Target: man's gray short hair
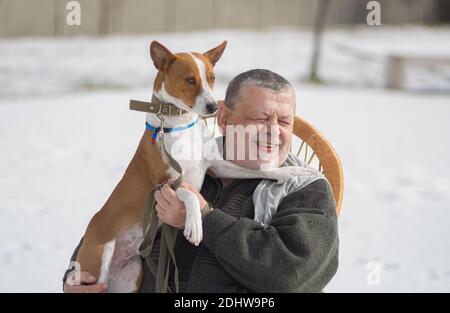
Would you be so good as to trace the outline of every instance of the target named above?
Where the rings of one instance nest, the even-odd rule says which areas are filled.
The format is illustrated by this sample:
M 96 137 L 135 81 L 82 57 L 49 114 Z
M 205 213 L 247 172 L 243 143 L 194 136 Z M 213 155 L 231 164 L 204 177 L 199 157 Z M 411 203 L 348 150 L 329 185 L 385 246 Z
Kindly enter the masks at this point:
M 278 74 L 266 69 L 254 69 L 242 73 L 233 78 L 228 85 L 226 92 L 225 99 L 225 104 L 231 109 L 239 97 L 243 86 L 249 84 L 253 85 L 267 89 L 276 93 L 289 89 L 293 91 L 292 85 L 285 78 Z

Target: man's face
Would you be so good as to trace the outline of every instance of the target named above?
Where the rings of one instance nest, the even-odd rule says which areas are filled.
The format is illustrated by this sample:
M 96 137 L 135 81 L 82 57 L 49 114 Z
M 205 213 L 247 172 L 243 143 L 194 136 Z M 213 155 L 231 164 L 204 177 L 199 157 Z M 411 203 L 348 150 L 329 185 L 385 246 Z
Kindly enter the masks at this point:
M 269 169 L 275 167 L 279 167 L 285 160 L 289 151 L 291 142 L 294 116 L 294 94 L 289 88 L 276 92 L 250 84 L 242 86 L 240 96 L 233 105 L 231 110 L 223 105 L 219 108 L 218 116 L 219 126 L 226 139 L 225 152 L 225 157 L 229 160 L 244 167 L 254 169 Z M 245 151 L 245 155 L 239 155 L 239 149 Z M 237 126 L 243 126 L 240 131 Z M 243 127 L 246 133 L 241 132 Z M 233 148 L 233 152 L 230 153 L 231 148 Z

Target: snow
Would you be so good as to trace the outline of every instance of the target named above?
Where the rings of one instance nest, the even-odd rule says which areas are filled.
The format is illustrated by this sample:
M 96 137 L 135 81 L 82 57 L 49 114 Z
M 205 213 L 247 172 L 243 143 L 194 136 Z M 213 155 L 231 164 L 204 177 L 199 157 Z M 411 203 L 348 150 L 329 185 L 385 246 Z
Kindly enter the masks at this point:
M 450 68 L 407 70 L 406 91 L 389 91 L 382 89 L 385 54 L 397 52 L 447 55 L 450 50 L 450 30 L 446 28 L 402 27 L 365 28 L 329 30 L 325 35 L 321 72 L 326 84 L 317 86 L 301 82 L 307 73 L 312 36 L 307 30 L 245 31 L 217 31 L 121 37 L 37 39 L 33 38 L 1 40 L 0 48 L 0 226 L 0 292 L 61 292 L 61 278 L 67 263 L 90 218 L 105 202 L 125 170 L 144 130 L 144 115 L 128 110 L 128 99 L 149 99 L 155 71 L 148 57 L 148 43 L 155 38 L 175 51 L 205 51 L 228 38 L 228 47 L 216 68 L 217 84 L 214 93 L 217 98 L 223 98 L 226 84 L 234 75 L 251 68 L 268 68 L 283 75 L 294 83 L 297 96 L 297 111 L 325 134 L 334 145 L 342 160 L 345 177 L 344 201 L 340 218 L 340 264 L 338 272 L 326 289 L 327 292 L 367 292 L 450 291 L 450 194 L 450 164 L 450 127 L 448 121 L 450 114 Z M 367 282 L 373 264 L 381 265 L 380 284 L 374 285 Z

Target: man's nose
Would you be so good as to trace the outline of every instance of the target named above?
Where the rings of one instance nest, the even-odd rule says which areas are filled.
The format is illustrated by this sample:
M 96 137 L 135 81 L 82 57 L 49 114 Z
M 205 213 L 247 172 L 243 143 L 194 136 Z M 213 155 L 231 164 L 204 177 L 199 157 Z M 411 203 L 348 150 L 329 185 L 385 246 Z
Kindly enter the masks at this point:
M 269 137 L 276 137 L 280 136 L 280 129 L 278 124 L 272 124 L 268 126 L 267 132 Z
M 214 113 L 217 109 L 217 103 L 213 102 L 208 102 L 205 106 L 206 110 L 208 114 Z

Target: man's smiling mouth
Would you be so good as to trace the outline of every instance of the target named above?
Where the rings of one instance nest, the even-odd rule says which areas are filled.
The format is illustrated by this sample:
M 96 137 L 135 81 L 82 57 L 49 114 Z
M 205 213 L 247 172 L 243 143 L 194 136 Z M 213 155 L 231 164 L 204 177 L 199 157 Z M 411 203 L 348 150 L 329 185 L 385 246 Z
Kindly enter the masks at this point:
M 257 146 L 259 151 L 261 151 L 261 148 L 264 151 L 271 153 L 272 152 L 276 149 L 279 148 L 280 144 L 274 144 L 270 143 L 262 142 L 257 141 Z

